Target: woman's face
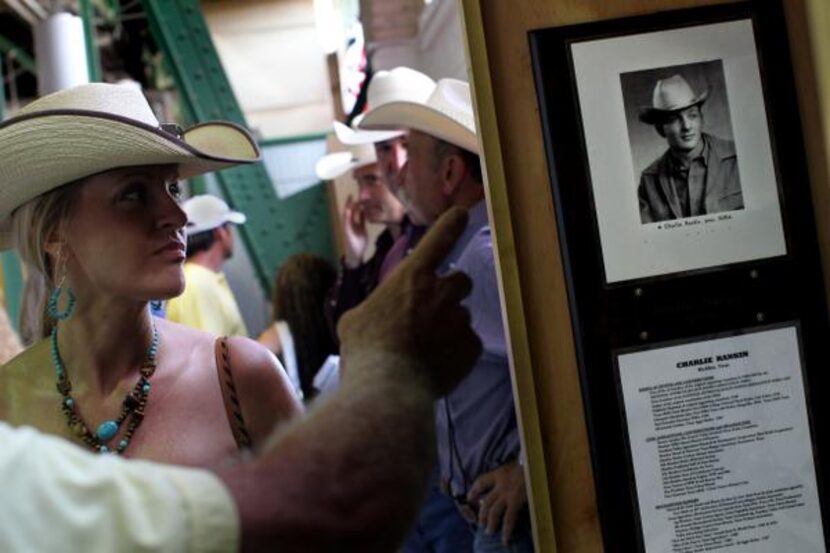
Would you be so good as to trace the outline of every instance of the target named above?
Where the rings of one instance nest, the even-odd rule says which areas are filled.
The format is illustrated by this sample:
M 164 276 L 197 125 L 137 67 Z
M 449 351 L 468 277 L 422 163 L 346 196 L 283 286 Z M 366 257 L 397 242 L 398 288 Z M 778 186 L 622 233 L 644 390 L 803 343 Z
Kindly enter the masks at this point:
M 181 293 L 184 287 L 182 265 L 185 259 L 186 240 L 184 230 L 186 216 L 179 204 L 180 190 L 174 166 L 143 166 L 113 170 L 90 177 L 81 183 L 64 235 L 67 269 L 70 282 L 81 300 L 84 294 L 103 293 L 143 301 L 173 297 Z

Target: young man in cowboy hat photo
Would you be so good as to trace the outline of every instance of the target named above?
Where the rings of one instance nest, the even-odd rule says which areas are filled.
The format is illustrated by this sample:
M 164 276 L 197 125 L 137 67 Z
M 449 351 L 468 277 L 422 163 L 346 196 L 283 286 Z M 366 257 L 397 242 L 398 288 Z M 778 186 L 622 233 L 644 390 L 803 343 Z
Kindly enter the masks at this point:
M 350 366 L 341 390 L 307 419 L 274 431 L 279 406 L 264 400 L 278 389 L 288 411 L 297 407 L 271 354 L 249 340 L 232 344 L 237 386 L 243 383 L 255 405 L 271 412 L 269 421 L 244 417 L 264 432 L 257 457 L 244 464 L 227 462 L 236 450 L 214 370 L 214 336 L 152 317 L 148 305 L 152 299 L 173 297 L 183 291 L 184 229 L 187 219 L 180 205 L 178 179 L 259 160 L 258 146 L 244 129 L 227 123 L 203 124 L 181 133 L 161 126 L 140 91 L 98 83 L 62 91 L 38 100 L 0 126 L 0 247 L 9 247 L 9 232 L 26 263 L 55 287 L 49 302 L 51 336 L 0 369 L 0 414 L 65 439 L 43 437 L 32 429 L 15 430 L 0 422 L 0 473 L 5 489 L 0 496 L 0 551 L 132 551 L 329 550 L 390 551 L 401 537 L 421 495 L 431 456 L 433 402 L 463 379 L 481 349 L 460 301 L 470 292 L 470 280 L 460 273 L 438 278 L 434 272 L 466 225 L 466 215 L 457 210 L 443 216 L 415 253 L 368 300 L 341 321 L 342 354 Z M 190 465 L 218 467 L 213 475 L 205 470 L 165 468 L 152 462 L 127 463 L 116 454 Z
M 455 499 L 461 512 L 475 527 L 473 551 L 494 551 L 503 546 L 511 551 L 534 551 L 523 469 L 520 463 L 521 445 L 514 405 L 509 363 L 501 311 L 492 242 L 487 215 L 471 95 L 468 83 L 453 79 L 441 79 L 426 103 L 391 102 L 370 111 L 360 125 L 369 129 L 409 128 L 408 159 L 402 171 L 402 185 L 409 200 L 409 212 L 414 224 L 431 225 L 443 213 L 454 207 L 468 208 L 470 217 L 467 227 L 453 250 L 442 263 L 439 272 L 463 272 L 473 280 L 473 290 L 464 304 L 470 311 L 472 325 L 482 342 L 484 349 L 471 374 L 454 390 L 436 405 L 436 423 L 441 477 L 449 494 Z
M 232 210 L 221 198 L 206 194 L 187 199 L 182 206 L 187 216 L 187 259 L 184 265 L 185 289 L 182 294 L 168 302 L 166 315 L 169 320 L 222 336 L 247 336 L 248 332 L 234 295 L 222 270 L 223 264 L 233 256 L 234 246 L 233 225 L 245 224 L 247 218 L 243 213 Z
M 661 156 L 642 171 L 638 191 L 641 220 L 643 224 L 743 209 L 744 205 L 738 169 L 734 142 L 704 132 L 704 116 L 702 108 L 708 97 L 708 90 L 696 95 L 683 75 L 676 74 L 656 82 L 653 93 L 651 106 L 640 108 L 639 120 L 654 127 L 658 134 L 666 140 L 668 148 Z

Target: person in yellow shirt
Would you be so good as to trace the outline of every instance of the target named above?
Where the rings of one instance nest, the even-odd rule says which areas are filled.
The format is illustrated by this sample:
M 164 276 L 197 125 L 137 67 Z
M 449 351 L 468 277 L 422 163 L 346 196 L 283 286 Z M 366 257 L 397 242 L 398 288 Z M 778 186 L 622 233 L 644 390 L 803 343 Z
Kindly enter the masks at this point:
M 166 316 L 169 320 L 219 335 L 236 335 L 247 336 L 248 332 L 233 294 L 221 269 L 225 261 L 233 255 L 234 241 L 231 224 L 244 224 L 247 218 L 243 213 L 232 210 L 223 200 L 211 195 L 200 195 L 187 200 L 182 206 L 188 218 L 187 260 L 184 266 L 185 288 L 183 294 L 170 300 L 167 305 Z

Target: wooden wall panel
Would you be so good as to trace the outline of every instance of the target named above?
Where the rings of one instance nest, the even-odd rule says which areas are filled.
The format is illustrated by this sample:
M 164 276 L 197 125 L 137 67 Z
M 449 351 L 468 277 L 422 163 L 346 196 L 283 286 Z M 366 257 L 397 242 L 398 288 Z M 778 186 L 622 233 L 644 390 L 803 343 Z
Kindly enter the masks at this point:
M 488 185 L 488 194 L 514 358 L 519 410 L 529 458 L 529 471 L 539 552 L 602 552 L 589 450 L 564 277 L 531 65 L 527 32 L 534 29 L 727 2 L 718 0 L 460 0 L 462 10 Z M 826 281 L 830 290 L 830 193 L 827 176 L 828 147 L 824 130 L 830 128 L 830 99 L 816 90 L 830 91 L 829 54 L 815 55 L 820 44 L 828 45 L 826 24 L 830 23 L 830 9 L 822 7 L 825 0 L 787 0 L 788 21 L 793 37 L 794 64 L 802 109 Z M 819 45 L 810 43 L 807 28 L 820 35 Z

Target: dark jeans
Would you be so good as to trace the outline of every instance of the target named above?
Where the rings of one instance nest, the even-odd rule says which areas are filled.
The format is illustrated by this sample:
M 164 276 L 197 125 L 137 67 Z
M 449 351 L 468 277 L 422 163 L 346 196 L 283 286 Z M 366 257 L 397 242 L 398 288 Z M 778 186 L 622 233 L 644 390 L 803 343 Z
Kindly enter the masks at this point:
M 418 519 L 402 548 L 402 553 L 465 553 L 473 551 L 473 541 L 474 535 L 469 525 L 461 516 L 451 498 L 441 492 L 437 484 L 433 481 L 430 485 L 428 496 L 422 505 Z
M 498 531 L 490 535 L 486 534 L 486 528 L 480 527 L 475 527 L 475 532 L 473 550 L 476 553 L 532 553 L 535 551 L 532 537 L 532 532 L 529 515 L 529 510 L 526 506 L 520 514 L 517 521 L 509 542 L 506 547 L 502 545 L 501 532 Z

